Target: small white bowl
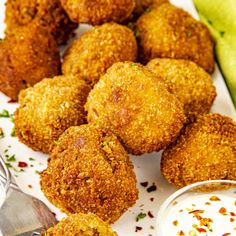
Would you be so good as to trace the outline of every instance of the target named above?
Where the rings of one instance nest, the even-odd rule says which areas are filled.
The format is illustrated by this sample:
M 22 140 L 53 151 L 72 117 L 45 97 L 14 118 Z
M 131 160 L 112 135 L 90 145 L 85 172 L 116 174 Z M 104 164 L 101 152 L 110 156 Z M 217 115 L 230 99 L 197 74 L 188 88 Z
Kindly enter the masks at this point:
M 235 197 L 235 201 L 236 199 L 236 181 L 230 180 L 212 180 L 208 181 L 198 182 L 191 185 L 185 187 L 177 191 L 171 195 L 164 201 L 159 210 L 157 218 L 157 235 L 160 236 L 166 236 L 171 235 L 172 235 L 169 230 L 168 235 L 166 234 L 166 230 L 167 228 L 165 225 L 166 219 L 170 210 L 173 210 L 175 205 L 180 201 L 183 205 L 182 201 L 189 199 L 191 197 L 197 196 L 198 198 L 200 195 L 209 194 L 214 195 L 214 193 L 219 193 L 224 196 L 225 195 L 226 196 L 230 191 L 231 196 Z M 176 215 L 177 219 L 179 218 Z M 176 234 L 173 235 L 177 235 L 177 232 Z M 207 189 L 208 191 L 205 190 Z M 235 221 L 236 223 L 236 218 Z

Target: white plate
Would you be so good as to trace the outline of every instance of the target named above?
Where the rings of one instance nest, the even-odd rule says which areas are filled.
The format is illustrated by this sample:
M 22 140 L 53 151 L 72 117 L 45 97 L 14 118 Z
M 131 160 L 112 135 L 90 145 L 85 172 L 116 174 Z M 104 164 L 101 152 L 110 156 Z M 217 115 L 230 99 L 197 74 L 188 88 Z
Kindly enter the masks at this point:
M 131 157 L 134 164 L 138 182 L 139 194 L 139 199 L 134 207 L 129 209 L 112 227 L 115 229 L 120 236 L 131 236 L 135 235 L 140 236 L 156 235 L 155 230 L 151 229 L 155 224 L 157 213 L 160 205 L 169 195 L 175 191 L 175 188 L 168 184 L 160 173 L 159 165 L 161 153 L 153 153 L 139 157 Z M 4 156 L 4 150 L 9 148 L 9 154 L 16 154 L 17 161 L 24 161 L 35 166 L 33 167 L 27 167 L 24 172 L 15 173 L 17 172 L 11 171 L 18 185 L 26 192 L 44 201 L 56 214 L 60 220 L 64 215 L 57 209 L 49 203 L 40 190 L 39 183 L 39 175 L 34 172 L 37 171 L 41 171 L 46 168 L 47 156 L 39 152 L 35 152 L 30 149 L 21 143 L 15 138 L 10 136 L 11 131 L 13 124 L 9 119 L 1 118 L 0 121 L 0 127 L 2 127 L 5 133 L 5 138 L 0 141 L 0 153 Z M 216 68 L 213 77 L 214 83 L 217 88 L 217 94 L 218 94 L 211 112 L 217 112 L 231 117 L 236 119 L 236 113 L 224 81 L 217 67 Z M 191 0 L 175 0 L 171 2 L 183 8 L 189 12 L 195 17 L 198 17 Z M 0 93 L 0 111 L 5 108 L 12 114 L 18 105 L 16 104 L 7 103 L 9 98 Z M 4 18 L 4 1 L 0 1 L 0 37 L 4 35 L 4 26 L 3 22 Z M 140 182 L 143 182 L 147 180 L 150 186 L 154 182 L 157 187 L 157 191 L 150 193 L 147 192 L 145 188 L 140 185 Z M 154 216 L 154 218 L 147 217 L 137 223 L 135 219 L 140 212 L 147 213 L 150 210 Z M 79 34 L 89 28 L 87 25 L 80 25 Z M 135 230 L 137 225 L 144 228 L 136 234 Z M 35 161 L 29 161 L 29 157 L 35 158 Z M 30 184 L 33 188 L 28 188 Z M 154 197 L 154 201 L 149 200 Z

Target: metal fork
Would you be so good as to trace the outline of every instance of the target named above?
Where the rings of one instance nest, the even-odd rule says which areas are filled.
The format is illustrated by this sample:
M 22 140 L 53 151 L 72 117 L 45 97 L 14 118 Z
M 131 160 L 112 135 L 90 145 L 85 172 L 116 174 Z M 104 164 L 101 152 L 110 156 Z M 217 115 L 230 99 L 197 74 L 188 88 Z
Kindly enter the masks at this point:
M 18 185 L 12 182 L 11 174 L 4 161 L 0 154 L 0 180 L 2 184 L 6 195 L 6 199 L 0 209 L 0 232 L 5 236 L 11 236 L 15 235 L 20 236 L 27 236 L 40 235 L 40 233 L 46 230 L 57 223 L 57 221 L 54 215 L 44 203 L 40 200 L 23 192 L 18 186 Z

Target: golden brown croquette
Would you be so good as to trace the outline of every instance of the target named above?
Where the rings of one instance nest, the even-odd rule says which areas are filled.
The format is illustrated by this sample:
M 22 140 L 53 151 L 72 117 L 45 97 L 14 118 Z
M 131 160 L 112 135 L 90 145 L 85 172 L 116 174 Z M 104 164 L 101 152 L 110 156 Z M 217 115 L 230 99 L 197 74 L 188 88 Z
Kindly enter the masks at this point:
M 59 138 L 58 144 L 53 150 L 50 156 L 47 169 L 41 173 L 41 188 L 47 198 L 56 206 L 66 213 L 95 213 L 103 220 L 113 224 L 124 212 L 136 202 L 138 195 L 138 191 L 136 187 L 136 179 L 132 163 L 124 149 L 116 137 L 112 134 L 103 131 L 91 125 L 82 125 L 75 127 L 71 127 L 65 131 L 63 135 Z
M 216 90 L 211 78 L 209 74 L 203 70 L 203 69 L 193 62 L 187 60 L 175 59 L 162 59 L 153 59 L 147 64 L 147 68 L 159 76 L 163 78 L 170 89 L 179 99 L 184 105 L 185 114 L 190 122 L 194 120 L 197 115 L 201 114 L 208 113 L 211 107 L 216 96 Z
M 196 20 L 189 14 L 183 10 L 168 3 L 165 3 L 145 14 L 140 17 L 136 23 L 136 34 L 138 37 L 140 47 L 139 48 L 139 54 L 141 62 L 146 64 L 150 60 L 157 57 L 164 58 L 186 59 L 194 62 L 211 74 L 214 70 L 214 60 L 213 47 L 214 45 L 212 36 L 206 26 L 202 23 Z
M 115 23 L 107 23 L 96 27 L 86 33 L 79 39 L 73 42 L 72 44 L 66 52 L 64 56 L 64 60 L 62 68 L 64 74 L 70 74 L 77 75 L 81 76 L 84 80 L 88 81 L 93 86 L 99 79 L 113 63 L 121 61 L 136 61 L 137 53 L 137 46 L 136 41 L 134 35 L 132 31 L 126 27 Z
M 139 155 L 159 150 L 163 148 L 176 138 L 185 121 L 183 106 L 174 95 L 169 92 L 165 84 L 154 74 L 140 64 L 129 62 L 117 63 L 110 67 L 107 72 L 94 87 L 90 93 L 85 107 L 88 112 L 88 122 L 96 122 L 102 127 L 115 133 L 125 147 L 128 152 L 134 154 Z
M 199 116 L 197 120 L 186 128 L 179 138 L 163 152 L 161 164 L 161 171 L 167 180 L 178 188 L 180 188 L 195 182 L 218 179 L 223 179 L 236 180 L 236 123 L 231 118 L 217 114 L 209 114 L 205 115 Z
M 99 217 L 94 214 L 89 213 L 87 214 L 77 213 L 79 214 L 73 214 L 66 218 L 61 220 L 56 226 L 49 228 L 46 232 L 41 234 L 43 236 L 76 236 L 74 235 L 83 236 L 117 236 L 117 235 L 112 229 L 107 222 L 102 221 Z
M 32 86 L 41 80 L 46 77 L 52 77 L 60 73 L 60 57 L 56 42 L 52 36 L 48 35 L 47 31 L 41 28 L 38 28 L 36 24 L 29 27 L 24 27 L 16 28 L 13 34 L 0 41 L 0 90 L 12 99 L 17 101 L 19 92 L 23 89 Z
M 72 76 L 59 76 L 52 79 L 44 79 L 33 87 L 25 90 L 20 93 L 19 100 L 20 106 L 16 111 L 14 116 L 15 118 L 15 124 L 16 134 L 20 141 L 32 148 L 33 150 L 45 152 L 50 152 L 54 144 L 62 133 L 70 126 L 82 124 L 86 122 L 86 115 L 83 107 L 86 101 L 87 96 L 90 90 L 90 86 L 88 85 L 82 80 Z
M 117 22 L 121 22 L 128 18 L 129 18 L 135 7 L 135 0 L 61 0 L 62 5 L 68 14 L 71 19 L 72 20 L 79 23 L 86 23 L 94 25 L 98 25 L 103 23 L 112 21 Z
M 76 23 L 71 22 L 69 18 L 64 10 L 61 5 L 60 0 L 7 0 L 6 4 L 5 21 L 7 26 L 6 30 L 7 34 L 11 34 L 17 27 L 26 26 L 35 22 L 39 27 L 43 27 L 49 31 L 53 36 L 59 44 L 65 43 L 71 34 L 73 30 L 77 27 Z

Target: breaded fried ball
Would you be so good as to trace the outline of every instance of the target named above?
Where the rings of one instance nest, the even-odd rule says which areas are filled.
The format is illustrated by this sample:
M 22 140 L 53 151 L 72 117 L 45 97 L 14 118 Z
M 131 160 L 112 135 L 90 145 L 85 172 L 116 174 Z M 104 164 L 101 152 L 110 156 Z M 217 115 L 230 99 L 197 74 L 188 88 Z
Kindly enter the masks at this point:
M 7 34 L 11 34 L 17 27 L 26 26 L 34 22 L 40 27 L 43 27 L 49 31 L 54 37 L 58 43 L 58 44 L 62 44 L 66 42 L 73 30 L 77 27 L 76 23 L 71 22 L 69 18 L 64 10 L 61 5 L 60 0 L 7 0 L 6 5 L 6 11 L 5 16 L 6 14 L 5 22 L 7 26 L 6 30 Z
M 112 229 L 107 222 L 102 221 L 99 217 L 94 214 L 88 213 L 90 214 L 85 214 L 80 213 L 76 214 L 73 214 L 66 218 L 61 220 L 57 225 L 48 229 L 42 236 L 74 236 L 76 235 L 81 236 L 117 236 L 117 235 Z
M 0 90 L 12 99 L 17 101 L 19 92 L 23 89 L 32 86 L 41 80 L 46 77 L 52 77 L 60 73 L 60 57 L 56 42 L 48 33 L 41 28 L 39 28 L 35 25 L 31 25 L 30 27 L 25 27 L 17 28 L 11 36 L 7 36 L 4 40 L 0 41 Z
M 217 114 L 208 114 L 201 116 L 193 123 L 186 128 L 181 136 L 177 140 L 177 141 L 168 147 L 163 153 L 161 163 L 161 170 L 164 176 L 167 180 L 178 188 L 200 181 L 223 179 L 236 180 L 236 123 L 231 118 Z
M 122 142 L 128 152 L 137 155 L 157 151 L 163 148 L 176 138 L 185 121 L 183 106 L 175 96 L 169 92 L 166 86 L 156 75 L 152 73 L 146 68 L 140 64 L 129 62 L 117 63 L 113 65 L 94 87 L 90 93 L 85 107 L 88 112 L 88 122 L 97 122 L 99 126 L 103 127 L 107 130 L 111 130 Z
M 86 23 L 94 25 L 98 25 L 103 23 L 112 21 L 117 22 L 121 22 L 128 18 L 129 18 L 135 7 L 135 0 L 61 0 L 62 5 L 72 21 L 80 23 Z
M 69 127 L 75 125 L 80 125 L 86 123 L 86 114 L 83 106 L 84 106 L 88 94 L 90 90 L 90 86 L 88 85 L 82 80 L 72 76 L 59 76 L 52 79 L 44 79 L 33 87 L 27 89 L 21 92 L 19 98 L 20 107 L 16 111 L 14 115 L 16 134 L 21 142 L 32 148 L 33 150 L 45 152 L 46 153 L 51 151 L 54 144 L 62 133 Z
M 90 213 L 86 214 L 78 213 L 77 214 L 73 214 L 66 218 L 61 220 L 57 225 L 53 227 L 48 229 L 42 236 L 46 235 L 49 236 L 76 236 L 74 235 L 83 236 L 117 236 L 117 235 L 112 229 L 108 223 L 103 221 L 97 216 L 94 214 Z
M 59 139 L 59 144 L 53 150 L 49 160 L 47 169 L 41 173 L 41 189 L 49 200 L 56 206 L 66 213 L 94 213 L 99 216 L 102 220 L 112 223 L 116 221 L 128 208 L 134 205 L 138 197 L 138 191 L 136 187 L 136 179 L 132 164 L 126 152 L 118 140 L 114 135 L 107 132 L 106 133 L 92 125 L 82 125 L 68 128 Z
M 196 20 L 189 14 L 183 10 L 168 3 L 160 5 L 160 6 L 141 16 L 136 23 L 136 31 L 138 35 L 140 50 L 139 54 L 141 62 L 146 63 L 150 60 L 157 57 L 164 58 L 187 59 L 194 62 L 211 74 L 214 70 L 214 60 L 213 47 L 214 45 L 212 36 L 206 26 L 202 23 Z
M 147 64 L 147 68 L 159 76 L 163 78 L 170 89 L 179 99 L 184 105 L 185 114 L 190 122 L 194 120 L 197 115 L 201 114 L 208 113 L 211 107 L 216 96 L 216 90 L 211 78 L 209 74 L 203 70 L 203 69 L 193 62 L 187 60 L 175 59 L 162 59 L 153 59 Z
M 66 52 L 64 56 L 64 61 L 62 66 L 62 70 L 64 74 L 69 74 L 78 75 L 88 82 L 93 85 L 99 80 L 100 76 L 104 74 L 109 67 L 116 62 L 125 61 L 136 61 L 137 53 L 137 44 L 133 32 L 128 28 L 124 26 L 114 23 L 107 23 L 96 27 L 86 33 L 79 39 L 73 42 L 72 44 Z

